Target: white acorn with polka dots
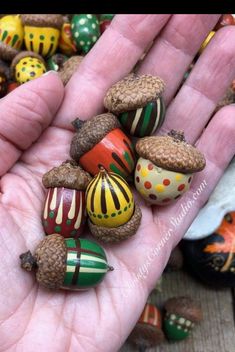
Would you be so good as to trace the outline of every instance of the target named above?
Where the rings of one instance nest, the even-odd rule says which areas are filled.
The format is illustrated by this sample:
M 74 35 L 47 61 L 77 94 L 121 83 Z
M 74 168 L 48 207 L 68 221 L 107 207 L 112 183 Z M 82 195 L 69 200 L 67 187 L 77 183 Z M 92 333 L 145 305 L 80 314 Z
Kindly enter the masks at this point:
M 97 16 L 92 14 L 75 14 L 72 19 L 71 24 L 71 26 L 72 36 L 78 50 L 80 52 L 84 54 L 87 54 L 88 52 L 92 47 L 98 39 L 100 37 L 100 33 L 99 22 Z
M 200 151 L 190 144 L 186 143 L 183 131 L 178 132 L 173 130 L 168 135 L 162 136 L 156 136 L 146 137 L 139 140 L 136 145 L 136 151 L 140 157 L 137 163 L 135 171 L 135 185 L 137 190 L 145 200 L 151 204 L 160 205 L 167 205 L 177 200 L 189 189 L 194 173 L 203 170 L 206 164 L 204 156 Z
M 44 59 L 38 54 L 31 51 L 23 51 L 16 55 L 12 62 L 11 66 L 12 74 L 13 78 L 19 83 L 22 84 L 39 77 L 45 73 L 46 71 L 46 65 Z

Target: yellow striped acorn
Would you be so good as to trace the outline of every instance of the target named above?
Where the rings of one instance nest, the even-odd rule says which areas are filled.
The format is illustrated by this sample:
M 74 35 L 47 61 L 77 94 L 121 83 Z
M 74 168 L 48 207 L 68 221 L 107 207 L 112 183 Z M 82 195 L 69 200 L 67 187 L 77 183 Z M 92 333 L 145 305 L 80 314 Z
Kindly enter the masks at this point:
M 86 206 L 88 215 L 92 223 L 98 226 L 113 228 L 118 227 L 128 222 L 133 215 L 135 206 L 132 192 L 124 179 L 116 173 L 108 173 L 102 166 L 99 172 L 92 180 L 89 184 L 86 191 Z

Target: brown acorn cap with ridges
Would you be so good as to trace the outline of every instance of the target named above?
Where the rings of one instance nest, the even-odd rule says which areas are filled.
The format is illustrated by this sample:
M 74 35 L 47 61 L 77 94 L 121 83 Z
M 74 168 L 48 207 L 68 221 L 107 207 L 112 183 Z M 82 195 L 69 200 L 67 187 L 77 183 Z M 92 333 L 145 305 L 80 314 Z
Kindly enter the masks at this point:
M 164 81 L 160 77 L 149 75 L 139 75 L 132 73 L 120 81 L 115 84 L 108 90 L 104 99 L 104 105 L 107 110 L 117 115 L 124 112 L 137 109 L 144 106 L 149 102 L 154 101 L 163 93 L 165 85 Z
M 66 85 L 72 76 L 78 68 L 84 57 L 82 56 L 77 55 L 73 56 L 64 62 L 58 73 L 64 85 Z
M 89 120 L 85 121 L 79 120 L 77 117 L 72 123 L 77 132 L 74 136 L 71 143 L 70 154 L 71 157 L 78 162 L 81 156 L 90 150 L 104 138 L 108 133 L 117 128 L 120 128 L 120 124 L 117 118 L 113 114 L 109 113 L 104 113 L 106 114 L 101 114 L 94 117 Z
M 162 136 L 153 136 L 141 138 L 136 144 L 135 148 L 140 157 L 149 160 L 158 167 L 163 168 L 167 170 L 185 173 L 192 173 L 200 171 L 204 169 L 206 164 L 205 158 L 201 152 L 193 146 L 187 143 L 185 140 L 183 131 L 176 131 L 172 130 L 168 135 Z
M 43 27 L 48 27 L 55 28 L 59 30 L 60 30 L 64 22 L 63 17 L 62 15 L 58 14 L 23 14 L 22 16 L 21 14 L 22 21 L 24 26 Z
M 20 255 L 21 263 L 22 268 L 28 271 L 36 270 L 36 278 L 38 283 L 47 288 L 52 289 L 59 289 L 63 283 L 66 270 L 66 259 L 67 251 L 64 239 L 63 237 L 57 234 L 53 234 L 47 236 L 40 242 L 35 251 L 34 255 L 29 251 Z
M 162 343 L 165 339 L 163 331 L 155 326 L 145 323 L 138 322 L 129 336 L 127 340 L 127 342 L 136 346 L 146 348 L 150 348 L 158 345 Z
M 41 61 L 45 66 L 46 64 L 43 58 L 43 57 L 36 53 L 32 51 L 21 51 L 15 56 L 11 64 L 11 68 L 12 76 L 13 78 L 15 75 L 15 68 L 19 61 L 23 59 L 24 58 L 29 57 L 36 58 Z
M 5 43 L 0 41 L 0 58 L 7 61 L 12 61 L 14 58 L 20 51 L 14 48 L 13 48 L 9 45 L 5 44 Z
M 52 169 L 43 175 L 42 182 L 44 187 L 48 188 L 63 187 L 71 189 L 75 189 L 79 191 L 85 191 L 89 182 L 90 182 L 92 178 L 89 173 L 84 170 L 73 160 L 67 160 L 59 166 Z
M 166 312 L 170 314 L 175 314 L 180 316 L 195 323 L 200 322 L 203 318 L 203 316 L 202 311 L 200 307 L 191 297 L 187 296 L 182 296 L 180 297 L 174 297 L 167 300 L 164 307 L 165 307 Z
M 89 228 L 93 236 L 97 239 L 103 242 L 108 243 L 112 243 L 119 242 L 128 238 L 134 235 L 137 231 L 140 225 L 142 214 L 141 210 L 138 204 L 135 204 L 135 209 L 133 214 L 129 221 L 122 225 L 118 227 L 110 228 L 112 227 L 106 227 L 98 226 L 94 224 L 90 221 L 90 218 L 88 221 Z

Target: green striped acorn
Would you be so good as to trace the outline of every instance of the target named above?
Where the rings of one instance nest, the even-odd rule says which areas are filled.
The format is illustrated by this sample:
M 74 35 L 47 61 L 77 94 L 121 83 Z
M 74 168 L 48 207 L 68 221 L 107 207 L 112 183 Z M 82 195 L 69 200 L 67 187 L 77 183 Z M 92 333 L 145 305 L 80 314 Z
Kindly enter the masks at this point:
M 107 272 L 114 269 L 108 265 L 106 255 L 102 247 L 96 243 L 85 239 L 73 239 L 71 238 L 65 239 L 61 236 L 57 234 L 52 234 L 43 239 L 36 248 L 34 255 L 29 251 L 20 255 L 21 263 L 21 267 L 27 271 L 36 270 L 36 278 L 39 284 L 47 288 L 52 289 L 84 290 L 97 286 L 104 278 Z
M 162 126 L 165 115 L 165 105 L 162 96 L 161 96 L 164 90 L 165 85 L 162 79 L 158 77 L 150 75 L 137 75 L 134 72 L 115 84 L 108 90 L 104 99 L 104 105 L 107 109 L 118 117 L 121 124 L 127 133 L 136 137 L 142 137 L 151 135 Z

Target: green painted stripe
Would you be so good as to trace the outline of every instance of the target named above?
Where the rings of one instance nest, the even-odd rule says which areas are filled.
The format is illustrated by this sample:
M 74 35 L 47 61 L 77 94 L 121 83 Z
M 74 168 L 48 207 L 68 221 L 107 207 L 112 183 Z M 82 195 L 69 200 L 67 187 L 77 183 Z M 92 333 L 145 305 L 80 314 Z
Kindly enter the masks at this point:
M 96 253 L 97 253 L 98 257 L 100 254 L 101 258 L 102 258 L 106 260 L 106 255 L 102 247 L 96 243 L 85 239 L 79 239 L 81 248 L 81 252 L 83 248 L 84 249 L 90 250 Z
M 107 272 L 107 267 L 106 263 L 101 263 L 94 260 L 91 260 L 84 259 L 80 260 L 80 268 L 90 268 L 92 272 L 93 269 L 99 269 L 106 270 Z
M 15 34 L 12 40 L 12 47 L 14 47 L 14 46 L 17 41 L 19 37 L 17 34 Z
M 128 116 L 128 112 L 123 112 L 125 113 L 121 113 L 119 116 L 119 119 L 122 125 L 125 126 L 127 122 Z
M 66 272 L 65 276 L 64 277 L 63 285 L 67 286 L 71 285 L 72 280 L 73 276 L 73 273 L 71 272 Z
M 68 248 L 75 248 L 76 247 L 76 243 L 75 239 L 71 238 L 67 238 L 69 239 L 65 239 L 67 249 Z
M 124 157 L 128 164 L 131 170 L 132 170 L 133 166 L 134 166 L 134 162 L 133 159 L 132 159 L 127 151 L 124 152 Z
M 118 174 L 124 178 L 126 178 L 126 175 L 120 170 L 119 169 L 115 164 L 111 163 L 109 167 L 110 167 L 111 171 L 113 171 L 113 172 Z
M 3 32 L 2 39 L 0 40 L 4 41 L 6 38 L 8 34 L 8 32 L 6 30 Z
M 106 273 L 80 273 L 78 279 L 77 286 L 81 288 L 86 287 L 91 287 L 95 286 L 102 281 L 103 278 Z
M 141 137 L 145 135 L 145 132 L 148 127 L 150 121 L 152 109 L 152 104 L 150 103 L 148 103 L 145 108 L 143 123 L 140 131 L 140 135 Z

